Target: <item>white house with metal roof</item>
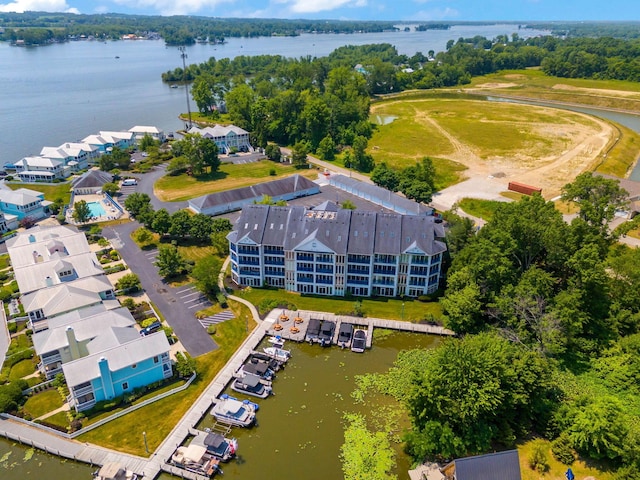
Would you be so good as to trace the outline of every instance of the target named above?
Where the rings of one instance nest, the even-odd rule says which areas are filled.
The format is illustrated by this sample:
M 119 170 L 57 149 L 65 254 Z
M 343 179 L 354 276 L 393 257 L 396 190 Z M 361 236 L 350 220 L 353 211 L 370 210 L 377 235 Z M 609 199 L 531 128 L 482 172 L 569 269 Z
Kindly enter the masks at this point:
M 55 179 L 62 179 L 67 177 L 71 173 L 65 167 L 64 162 L 60 160 L 38 156 L 32 156 L 30 157 L 25 157 L 15 163 L 16 172 L 21 181 L 28 182 L 51 182 Z
M 220 153 L 227 154 L 234 148 L 239 151 L 243 151 L 252 152 L 253 148 L 250 143 L 250 136 L 248 131 L 234 125 L 215 125 L 212 127 L 201 128 L 194 126 L 187 132 L 191 134 L 198 134 L 205 138 L 212 139 L 218 147 Z
M 19 221 L 27 217 L 38 220 L 48 216 L 48 207 L 52 202 L 44 200 L 44 194 L 30 189 L 22 188 L 16 190 L 12 190 L 8 189 L 0 189 L 0 209 L 4 214 L 15 215 Z
M 129 132 L 133 133 L 136 141 L 139 143 L 145 135 L 148 135 L 154 139 L 163 142 L 167 139 L 166 138 L 164 131 L 154 126 L 135 126 L 131 128 L 130 127 Z
M 20 292 L 24 295 L 34 291 L 62 283 L 69 283 L 82 278 L 98 275 L 104 275 L 103 269 L 89 246 L 84 234 L 74 229 L 62 226 L 47 228 L 36 227 L 7 241 L 7 250 L 10 256 L 15 276 Z
M 111 400 L 154 382 L 170 378 L 173 372 L 169 353 L 170 347 L 164 332 L 158 332 L 153 334 L 136 338 L 129 341 L 81 358 L 62 364 L 62 368 L 70 393 L 68 400 L 71 406 L 80 411 L 93 407 L 97 402 Z
M 43 147 L 40 153 L 42 157 L 54 159 L 62 161 L 65 167 L 68 167 L 70 171 L 75 172 L 86 169 L 88 165 L 94 163 L 96 159 L 99 155 L 97 147 L 85 143 L 77 142 L 68 142 L 56 147 Z
M 109 153 L 116 147 L 120 149 L 124 150 L 134 145 L 135 141 L 134 133 L 128 132 L 100 131 L 99 134 L 86 136 L 82 141 L 82 143 L 86 143 L 97 148 L 100 154 Z
M 443 254 L 446 250 L 443 227 L 432 216 L 389 214 L 367 211 L 341 209 L 337 211 L 307 210 L 303 207 L 278 207 L 263 205 L 251 205 L 244 207 L 234 229 L 227 237 L 229 241 L 233 281 L 238 285 L 259 287 L 265 284 L 296 292 L 321 295 L 394 296 L 403 295 L 414 297 L 435 292 L 439 286 Z
M 74 314 L 86 310 L 91 313 L 91 309 L 84 309 L 56 317 L 49 321 L 48 329 L 37 332 L 32 336 L 35 352 L 40 357 L 39 370 L 49 379 L 60 373 L 62 364 L 108 349 L 139 337 L 139 332 L 134 328 L 136 322 L 127 308 L 122 307 L 109 311 L 103 310 L 91 315 L 86 316 Z

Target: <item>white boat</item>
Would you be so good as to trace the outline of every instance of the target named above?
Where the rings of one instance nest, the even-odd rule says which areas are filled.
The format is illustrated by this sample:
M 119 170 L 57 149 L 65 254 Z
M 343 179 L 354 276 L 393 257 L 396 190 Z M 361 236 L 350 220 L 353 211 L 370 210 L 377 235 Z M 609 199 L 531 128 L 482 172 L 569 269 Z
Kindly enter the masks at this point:
M 233 438 L 227 438 L 222 434 L 210 431 L 198 431 L 198 435 L 193 438 L 190 445 L 197 445 L 204 446 L 207 452 L 223 462 L 227 462 L 235 456 L 237 451 L 238 445 L 237 439 Z
M 253 374 L 247 374 L 240 378 L 236 378 L 231 385 L 231 389 L 235 391 L 260 398 L 266 398 L 272 394 L 271 382 L 262 379 L 258 376 Z
M 262 350 L 268 355 L 268 356 L 278 361 L 283 362 L 287 362 L 291 356 L 291 352 L 290 351 L 275 347 L 267 347 Z
M 93 474 L 95 480 L 137 480 L 138 476 L 133 472 L 127 469 L 120 464 L 116 462 L 107 462 L 97 471 Z
M 273 336 L 269 337 L 268 341 L 272 346 L 277 348 L 281 348 L 284 346 L 285 340 L 285 339 L 278 335 L 277 336 Z
M 216 473 L 222 473 L 219 466 L 220 460 L 207 451 L 206 446 L 194 444 L 193 442 L 188 446 L 181 446 L 176 449 L 171 458 L 171 463 L 176 466 L 185 470 L 204 476 L 211 477 Z
M 356 329 L 353 335 L 351 349 L 353 352 L 362 353 L 366 350 L 367 331 L 363 329 Z
M 246 403 L 229 397 L 218 399 L 210 412 L 212 416 L 222 423 L 236 426 L 245 427 L 252 425 L 255 421 L 255 408 L 251 402 Z

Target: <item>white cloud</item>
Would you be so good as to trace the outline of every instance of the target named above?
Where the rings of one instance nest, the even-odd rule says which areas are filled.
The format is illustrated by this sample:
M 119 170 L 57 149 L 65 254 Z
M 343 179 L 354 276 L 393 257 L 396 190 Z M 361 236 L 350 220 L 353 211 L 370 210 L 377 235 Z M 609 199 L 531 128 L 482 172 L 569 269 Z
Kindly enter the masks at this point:
M 367 0 L 280 0 L 276 3 L 286 4 L 291 11 L 297 13 L 315 13 L 325 11 L 329 11 L 340 8 L 347 7 L 363 7 L 367 6 Z
M 233 3 L 235 0 L 115 0 L 115 3 L 120 4 L 132 9 L 140 8 L 141 9 L 152 9 L 163 15 L 184 15 L 197 13 L 206 14 L 213 14 L 216 7 L 225 3 Z
M 459 15 L 459 11 L 452 8 L 447 7 L 445 8 L 439 8 L 428 10 L 423 10 L 415 13 L 411 18 L 416 20 L 429 21 L 441 20 L 457 18 Z
M 65 0 L 16 0 L 12 2 L 4 4 L 0 2 L 0 12 L 13 12 L 22 13 L 26 11 L 35 11 L 58 12 L 79 13 L 78 9 L 69 7 Z

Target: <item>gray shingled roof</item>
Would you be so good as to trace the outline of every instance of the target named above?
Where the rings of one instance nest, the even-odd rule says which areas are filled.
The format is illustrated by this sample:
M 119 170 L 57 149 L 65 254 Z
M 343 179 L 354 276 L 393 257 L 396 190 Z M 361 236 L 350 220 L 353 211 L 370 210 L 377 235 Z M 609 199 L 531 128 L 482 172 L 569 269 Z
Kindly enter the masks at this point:
M 101 187 L 105 184 L 113 181 L 113 175 L 109 173 L 99 170 L 90 170 L 80 177 L 75 180 L 72 184 L 73 189 L 82 188 L 90 188 Z
M 318 187 L 315 183 L 300 175 L 296 174 L 285 178 L 268 182 L 259 183 L 248 187 L 239 188 L 211 194 L 203 196 L 190 200 L 190 204 L 202 211 L 215 206 L 222 205 L 255 198 L 259 199 L 266 195 L 272 197 L 276 197 L 290 193 L 307 190 L 311 188 Z
M 521 480 L 521 474 L 517 449 L 502 452 L 458 459 L 454 461 L 457 480 Z
M 338 255 L 348 253 L 370 255 L 374 253 L 398 254 L 408 250 L 416 249 L 430 255 L 444 252 L 447 246 L 437 239 L 443 236 L 442 227 L 434 222 L 434 217 L 425 215 L 417 216 L 341 209 L 336 212 L 308 210 L 301 206 L 289 207 L 279 207 L 263 205 L 251 205 L 244 207 L 233 231 L 227 237 L 232 243 L 241 243 L 243 239 L 250 239 L 252 243 L 265 245 L 282 246 L 289 251 L 299 249 L 308 242 L 319 242 Z
M 406 212 L 412 215 L 427 215 L 432 213 L 433 209 L 423 204 L 414 201 L 378 186 L 362 182 L 356 179 L 337 174 L 332 174 L 329 179 L 330 184 L 342 190 L 351 192 L 355 195 L 368 200 L 374 203 L 382 205 L 387 208 L 398 211 L 402 213 Z M 361 191 L 361 195 L 356 194 Z

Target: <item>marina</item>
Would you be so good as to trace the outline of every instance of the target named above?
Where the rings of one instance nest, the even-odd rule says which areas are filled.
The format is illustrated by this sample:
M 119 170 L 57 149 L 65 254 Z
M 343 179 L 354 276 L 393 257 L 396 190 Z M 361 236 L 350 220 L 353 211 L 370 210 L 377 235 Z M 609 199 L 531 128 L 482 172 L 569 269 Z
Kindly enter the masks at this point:
M 273 310 L 267 317 L 245 340 L 223 369 L 218 374 L 154 453 L 148 459 L 125 454 L 71 440 L 24 421 L 4 415 L 0 415 L 0 436 L 73 460 L 101 466 L 109 462 L 116 462 L 143 478 L 155 478 L 162 472 L 195 480 L 202 480 L 206 475 L 177 467 L 172 460 L 178 446 L 184 445 L 195 429 L 202 430 L 216 426 L 217 419 L 208 414 L 235 377 L 236 373 L 248 359 L 255 356 L 255 350 L 263 343 L 268 343 L 264 337 L 278 334 L 287 341 L 302 343 L 311 317 L 334 322 L 338 325 L 343 322 L 365 327 L 370 333 L 376 328 L 425 333 L 449 337 L 453 333 L 441 327 L 431 325 L 363 318 L 357 318 L 310 311 L 285 312 Z M 300 319 L 297 333 L 284 328 L 277 333 L 273 326 L 282 321 L 281 314 Z M 273 386 L 278 390 L 286 387 L 290 369 L 289 365 L 282 378 L 278 378 Z M 243 436 L 244 428 L 234 432 L 243 445 L 241 457 L 245 458 Z M 265 435 L 269 421 L 263 422 L 261 409 L 260 414 L 260 433 Z M 224 470 L 234 470 L 238 464 L 232 461 Z M 307 345 L 319 354 L 327 350 Z M 373 335 L 367 337 L 367 348 L 371 348 Z M 362 369 L 371 367 L 366 361 L 362 362 L 353 362 L 362 364 Z M 290 400 L 298 396 L 290 392 L 286 397 Z M 334 334 L 332 344 L 337 344 L 338 333 Z M 424 341 L 434 342 L 436 338 L 427 336 Z M 261 461 L 255 458 L 256 468 L 260 469 Z M 314 378 L 313 372 L 308 371 L 309 379 Z M 274 426 L 274 431 L 280 433 L 281 428 Z M 275 398 L 269 401 L 275 405 Z M 243 460 L 242 468 L 247 469 Z M 352 355 L 350 351 L 344 355 Z

